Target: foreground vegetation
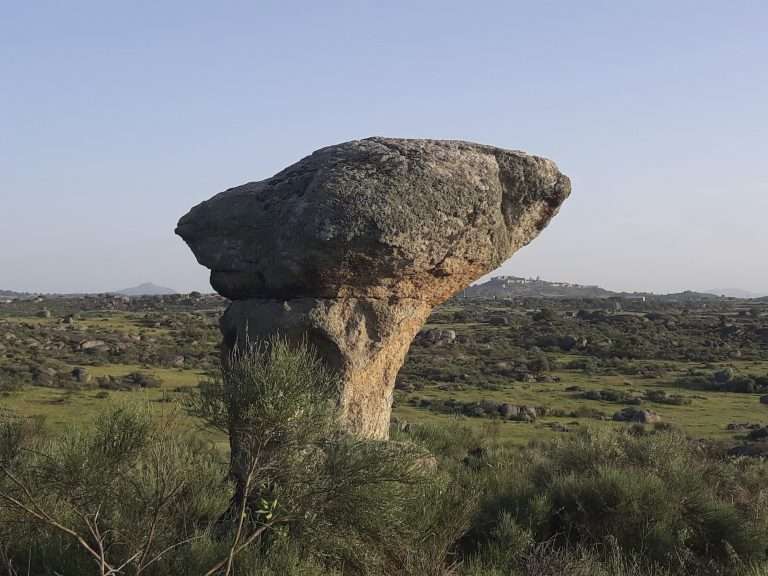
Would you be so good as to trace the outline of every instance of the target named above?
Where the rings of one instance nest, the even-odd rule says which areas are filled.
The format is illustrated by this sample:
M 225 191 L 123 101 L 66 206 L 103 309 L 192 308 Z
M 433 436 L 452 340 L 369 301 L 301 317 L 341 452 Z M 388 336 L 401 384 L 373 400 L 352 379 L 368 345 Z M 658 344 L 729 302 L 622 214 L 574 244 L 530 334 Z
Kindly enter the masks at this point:
M 185 409 L 230 436 L 231 457 L 184 427 L 174 415 L 157 418 L 147 411 L 126 405 L 100 416 L 91 428 L 74 427 L 62 435 L 51 435 L 29 418 L 5 418 L 0 425 L 0 557 L 8 574 L 350 574 L 355 575 L 420 574 L 768 574 L 768 465 L 761 459 L 735 458 L 669 427 L 636 425 L 618 430 L 587 429 L 520 450 L 500 437 L 501 422 L 490 422 L 481 430 L 460 426 L 397 426 L 389 443 L 351 438 L 338 428 L 333 400 L 333 380 L 309 349 L 275 341 L 229 358 L 220 376 L 204 383 L 187 401 Z
M 522 451 L 497 443 L 491 430 L 482 438 L 459 428 L 421 427 L 397 438 L 397 443 L 367 443 L 344 438 L 315 438 L 297 454 L 279 451 L 256 473 L 254 499 L 240 525 L 240 516 L 227 513 L 237 488 L 225 479 L 228 465 L 223 455 L 175 427 L 172 421 L 153 421 L 144 413 L 126 409 L 103 416 L 92 430 L 52 439 L 20 422 L 3 424 L 0 538 L 4 568 L 10 574 L 533 574 L 766 574 L 767 466 L 762 460 L 733 460 L 707 451 L 675 432 L 663 430 L 586 431 Z
M 225 303 L 213 296 L 126 299 L 111 297 L 30 300 L 0 306 L 0 574 L 35 574 L 455 575 L 768 575 L 768 465 L 763 458 L 767 448 L 768 303 L 721 300 L 703 302 L 521 301 L 454 301 L 437 310 L 415 342 L 398 380 L 390 442 L 369 442 L 347 437 L 336 424 L 334 380 L 308 349 L 276 342 L 218 366 L 216 319 Z

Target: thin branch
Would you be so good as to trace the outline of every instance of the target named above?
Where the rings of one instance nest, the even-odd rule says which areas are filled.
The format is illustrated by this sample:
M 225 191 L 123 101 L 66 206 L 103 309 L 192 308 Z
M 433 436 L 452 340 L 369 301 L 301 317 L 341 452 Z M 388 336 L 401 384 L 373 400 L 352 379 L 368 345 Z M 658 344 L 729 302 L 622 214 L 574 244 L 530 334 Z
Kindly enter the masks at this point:
M 254 476 L 259 465 L 259 461 L 261 452 L 260 446 L 250 465 L 243 492 L 242 501 L 237 530 L 234 538 L 227 558 L 219 562 L 207 572 L 204 576 L 211 576 L 223 568 L 225 569 L 224 576 L 229 576 L 233 567 L 234 559 L 236 555 L 249 546 L 265 531 L 272 526 L 275 522 L 269 522 L 264 524 L 248 536 L 244 542 L 240 543 L 243 529 L 247 515 L 248 501 L 252 488 Z
M 4 467 L 0 467 L 0 470 L 16 485 L 22 490 L 29 501 L 32 507 L 27 505 L 10 495 L 0 492 L 0 497 L 39 520 L 74 538 L 100 564 L 101 558 L 98 552 L 92 548 L 82 536 L 72 529 L 61 524 L 52 517 L 39 505 L 26 486 Z
M 139 574 L 148 567 L 161 559 L 164 555 L 172 550 L 190 542 L 201 539 L 207 537 L 204 535 L 200 535 L 188 538 L 179 542 L 173 544 L 167 547 L 160 552 L 151 559 L 138 570 L 136 574 Z
M 236 549 L 242 534 L 243 527 L 247 513 L 247 504 L 251 489 L 252 482 L 256 467 L 257 459 L 252 462 L 245 484 L 243 499 L 236 533 L 229 555 L 226 567 L 225 575 L 228 576 L 230 575 Z
M 0 545 L 0 558 L 3 562 L 7 571 L 8 576 L 18 576 L 18 573 L 13 566 L 13 563 L 8 554 L 5 545 Z
M 92 536 L 98 547 L 99 561 L 100 572 L 102 576 L 113 573 L 113 568 L 106 563 L 106 558 L 104 544 L 104 537 L 100 532 L 98 525 L 98 521 L 102 504 L 99 504 L 91 522 L 87 514 L 75 510 L 82 519 Z
M 110 568 L 110 570 L 104 574 L 106 576 L 110 576 L 114 574 L 119 574 L 127 566 L 137 558 L 141 554 L 141 550 L 140 550 L 134 554 L 127 559 L 124 563 L 115 568 Z
M 232 549 L 235 556 L 236 555 L 246 548 L 258 538 L 263 532 L 272 527 L 274 523 L 271 522 L 263 525 L 250 535 L 242 544 L 237 547 Z M 227 565 L 229 558 L 226 558 L 218 563 L 203 575 L 205 576 L 212 576 Z
M 158 502 L 154 512 L 150 529 L 144 544 L 138 564 L 136 573 L 140 574 L 143 570 L 153 542 L 155 537 L 157 526 L 158 525 L 161 511 L 182 489 L 186 485 L 186 481 L 182 480 L 173 490 Z

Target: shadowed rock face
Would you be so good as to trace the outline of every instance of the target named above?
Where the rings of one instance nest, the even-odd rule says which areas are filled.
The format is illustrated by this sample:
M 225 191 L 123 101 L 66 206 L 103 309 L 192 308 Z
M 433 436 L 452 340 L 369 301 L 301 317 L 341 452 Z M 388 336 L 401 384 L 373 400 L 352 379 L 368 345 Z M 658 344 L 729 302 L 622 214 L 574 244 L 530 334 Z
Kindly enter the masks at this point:
M 342 377 L 341 407 L 349 430 L 365 436 L 383 438 L 387 435 L 394 381 L 411 342 L 433 307 L 495 268 L 532 239 L 546 226 L 570 192 L 570 182 L 551 161 L 526 154 L 467 142 L 371 138 L 323 148 L 267 180 L 246 184 L 221 193 L 195 207 L 179 221 L 176 232 L 186 241 L 201 264 L 211 269 L 211 286 L 233 301 L 220 322 L 226 346 L 233 346 L 247 334 L 252 339 L 278 332 L 296 338 L 307 336 Z

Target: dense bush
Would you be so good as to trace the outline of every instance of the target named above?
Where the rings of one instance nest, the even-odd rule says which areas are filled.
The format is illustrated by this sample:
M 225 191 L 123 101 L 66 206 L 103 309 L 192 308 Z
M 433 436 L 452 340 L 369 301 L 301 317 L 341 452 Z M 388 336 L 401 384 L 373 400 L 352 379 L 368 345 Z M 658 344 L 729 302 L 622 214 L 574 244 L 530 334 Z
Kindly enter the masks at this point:
M 768 491 L 765 483 L 768 467 L 763 462 L 729 462 L 706 455 L 677 432 L 669 431 L 640 434 L 630 430 L 623 432 L 582 432 L 560 441 L 529 449 L 517 457 L 489 451 L 478 469 L 485 471 L 485 495 L 469 534 L 462 540 L 466 553 L 474 554 L 474 564 L 497 570 L 513 570 L 534 551 L 536 543 L 549 543 L 563 550 L 620 551 L 626 563 L 639 559 L 675 573 L 696 574 L 744 573 L 748 566 L 765 561 L 768 526 Z
M 5 418 L 0 429 L 0 547 L 8 572 L 30 565 L 29 574 L 330 574 L 441 574 L 451 547 L 467 526 L 472 499 L 452 488 L 449 476 L 434 474 L 431 457 L 414 443 L 390 443 L 361 440 L 344 434 L 337 425 L 334 404 L 326 402 L 321 389 L 312 395 L 310 385 L 325 383 L 331 393 L 333 379 L 325 375 L 314 354 L 302 346 L 296 351 L 280 340 L 232 357 L 225 364 L 221 380 L 206 383 L 189 406 L 211 423 L 227 430 L 239 445 L 237 455 L 229 465 L 221 452 L 167 421 L 155 422 L 146 414 L 123 408 L 104 415 L 92 427 L 49 438 L 20 420 Z
M 630 405 L 639 405 L 647 401 L 660 404 L 676 405 L 678 406 L 691 404 L 691 399 L 686 397 L 674 394 L 669 394 L 663 390 L 652 390 L 644 392 L 641 396 L 621 390 L 607 389 L 601 390 L 588 390 L 580 393 L 581 398 L 592 400 Z
M 162 382 L 159 378 L 149 373 L 141 372 L 132 372 L 123 376 L 104 376 L 96 378 L 97 387 L 108 390 L 130 390 L 140 388 L 157 388 L 161 386 Z
M 27 377 L 23 371 L 13 366 L 0 366 L 0 393 L 7 392 L 11 392 L 19 390 L 31 382 L 31 377 Z
M 768 376 L 754 376 L 736 373 L 732 368 L 724 368 L 712 372 L 692 370 L 677 379 L 675 384 L 680 387 L 697 390 L 742 393 L 759 393 L 768 391 Z
M 98 570 L 96 561 L 103 550 L 104 565 L 115 568 L 126 562 L 133 573 L 142 568 L 148 573 L 170 573 L 183 567 L 181 557 L 162 554 L 163 550 L 190 539 L 187 552 L 194 555 L 193 543 L 203 539 L 207 529 L 226 502 L 226 492 L 221 485 L 220 455 L 174 425 L 172 419 L 154 424 L 146 412 L 122 407 L 106 414 L 87 430 L 75 430 L 56 438 L 47 437 L 23 420 L 5 420 L 0 426 L 0 540 L 6 557 L 6 567 L 11 575 L 11 565 L 19 567 L 28 556 L 31 574 L 107 574 L 109 569 Z
M 481 426 L 396 426 L 390 443 L 349 438 L 338 426 L 334 399 L 337 384 L 309 349 L 277 340 L 236 353 L 225 362 L 221 377 L 205 383 L 187 406 L 210 425 L 230 435 L 234 456 L 180 426 L 172 414 L 160 420 L 129 406 L 113 408 L 92 425 L 53 436 L 33 422 L 4 415 L 0 421 L 0 567 L 11 575 L 182 574 L 407 576 L 488 575 L 767 575 L 765 536 L 768 532 L 768 464 L 760 460 L 727 459 L 715 448 L 693 442 L 674 430 L 644 427 L 586 430 L 522 449 L 506 445 L 498 435 L 504 424 L 489 420 Z M 479 402 L 483 413 L 501 410 L 499 405 Z

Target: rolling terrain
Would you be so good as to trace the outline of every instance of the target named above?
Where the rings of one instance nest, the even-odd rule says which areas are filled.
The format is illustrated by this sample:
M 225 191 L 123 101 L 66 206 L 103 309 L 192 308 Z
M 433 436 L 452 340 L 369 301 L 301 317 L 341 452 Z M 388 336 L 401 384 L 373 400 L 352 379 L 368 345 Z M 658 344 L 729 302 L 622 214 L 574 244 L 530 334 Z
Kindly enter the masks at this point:
M 720 300 L 716 304 L 626 301 L 620 306 L 608 299 L 527 298 L 514 300 L 457 298 L 437 309 L 414 342 L 396 383 L 394 424 L 460 421 L 470 426 L 498 425 L 499 433 L 515 443 L 572 432 L 581 427 L 620 427 L 628 424 L 617 419 L 624 408 L 635 412 L 633 420 L 653 419 L 680 428 L 692 436 L 741 443 L 751 431 L 768 423 L 768 406 L 760 403 L 768 375 L 768 302 Z M 219 332 L 216 323 L 227 301 L 216 296 L 174 296 L 123 299 L 111 296 L 14 301 L 0 306 L 0 407 L 7 413 L 38 418 L 54 429 L 91 418 L 111 403 L 140 402 L 159 412 L 184 402 L 185 394 L 217 369 Z M 706 383 L 706 379 L 725 369 L 739 391 Z M 137 373 L 153 378 L 146 383 L 131 376 Z

